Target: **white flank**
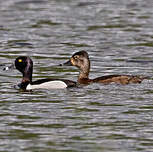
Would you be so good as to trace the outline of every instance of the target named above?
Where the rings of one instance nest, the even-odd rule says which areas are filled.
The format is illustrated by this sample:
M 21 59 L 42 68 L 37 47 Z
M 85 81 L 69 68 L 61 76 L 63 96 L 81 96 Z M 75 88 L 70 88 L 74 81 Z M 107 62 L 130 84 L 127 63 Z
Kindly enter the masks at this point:
M 62 81 L 48 81 L 50 82 L 45 82 L 41 84 L 35 85 L 33 85 L 29 84 L 26 89 L 26 90 L 41 89 L 59 89 L 66 88 L 67 87 L 66 83 L 65 83 Z

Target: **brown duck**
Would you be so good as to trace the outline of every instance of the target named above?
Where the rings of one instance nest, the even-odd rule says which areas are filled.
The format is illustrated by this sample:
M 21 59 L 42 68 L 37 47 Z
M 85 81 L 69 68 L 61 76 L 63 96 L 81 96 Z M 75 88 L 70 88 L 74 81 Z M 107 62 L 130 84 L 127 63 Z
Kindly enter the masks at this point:
M 62 64 L 59 65 L 61 66 L 65 66 L 63 65 L 71 66 L 75 66 L 79 68 L 80 70 L 80 71 L 78 79 L 78 83 L 83 84 L 96 83 L 100 83 L 107 84 L 115 82 L 113 83 L 121 84 L 125 85 L 131 83 L 141 83 L 146 77 L 137 76 L 127 75 L 109 75 L 103 76 L 93 79 L 89 79 L 90 66 L 90 62 L 88 53 L 85 51 L 81 51 L 74 53 L 70 59 L 66 62 Z

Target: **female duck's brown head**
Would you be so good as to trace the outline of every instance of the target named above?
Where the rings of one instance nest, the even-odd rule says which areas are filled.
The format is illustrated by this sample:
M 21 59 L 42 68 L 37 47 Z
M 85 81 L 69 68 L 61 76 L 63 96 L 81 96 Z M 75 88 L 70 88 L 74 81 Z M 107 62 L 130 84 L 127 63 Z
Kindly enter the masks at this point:
M 77 52 L 74 54 L 72 56 L 68 61 L 62 64 L 59 65 L 64 66 L 62 65 L 71 66 L 75 66 L 79 68 L 80 69 L 80 73 L 79 76 L 78 81 L 81 81 L 83 79 L 90 79 L 88 78 L 89 76 L 90 66 L 90 62 L 88 53 L 85 51 L 80 51 L 78 52 Z

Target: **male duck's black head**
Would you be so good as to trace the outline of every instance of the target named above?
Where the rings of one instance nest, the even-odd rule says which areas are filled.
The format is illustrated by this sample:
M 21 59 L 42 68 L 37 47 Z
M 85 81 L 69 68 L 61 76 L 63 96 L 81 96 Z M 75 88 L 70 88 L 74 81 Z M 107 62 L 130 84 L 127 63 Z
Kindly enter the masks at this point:
M 30 57 L 25 56 L 21 56 L 17 58 L 16 57 L 15 64 L 16 69 L 20 71 L 23 75 L 23 77 L 22 82 L 25 83 L 31 83 L 32 81 L 32 77 L 33 67 L 33 63 L 31 59 L 30 58 Z
M 25 56 L 21 56 L 17 58 L 16 58 L 15 62 L 15 66 L 17 70 L 19 70 L 22 74 L 23 72 L 23 74 L 27 72 L 26 70 L 27 70 L 31 69 L 31 71 L 33 67 L 33 63 L 31 59 L 30 58 L 30 57 Z

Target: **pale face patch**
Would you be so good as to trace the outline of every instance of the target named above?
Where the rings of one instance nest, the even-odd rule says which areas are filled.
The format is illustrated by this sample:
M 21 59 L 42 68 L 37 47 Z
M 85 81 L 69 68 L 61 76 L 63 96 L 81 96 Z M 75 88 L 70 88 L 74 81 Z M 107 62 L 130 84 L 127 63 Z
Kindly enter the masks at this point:
M 57 80 L 55 81 L 51 81 L 47 82 L 37 85 L 33 85 L 29 84 L 26 89 L 26 90 L 41 89 L 62 89 L 67 87 L 66 83 L 62 82 L 64 81 Z

